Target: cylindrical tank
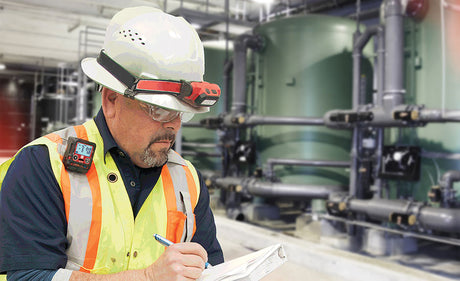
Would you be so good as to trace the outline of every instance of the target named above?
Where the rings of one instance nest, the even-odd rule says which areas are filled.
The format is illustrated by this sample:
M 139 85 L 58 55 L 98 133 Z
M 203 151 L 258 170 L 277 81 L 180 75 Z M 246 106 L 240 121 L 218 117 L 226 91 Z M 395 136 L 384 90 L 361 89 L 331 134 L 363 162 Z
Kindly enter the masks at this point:
M 436 0 L 428 0 L 428 14 L 420 21 L 406 19 L 406 37 L 405 41 L 406 51 L 406 104 L 423 104 L 427 108 L 453 110 L 460 110 L 460 66 L 458 30 L 460 22 L 460 13 L 449 6 L 444 7 L 444 23 L 441 17 L 440 2 Z M 425 154 L 422 160 L 421 177 L 419 182 L 409 184 L 405 195 L 413 196 L 417 200 L 425 201 L 431 185 L 436 184 L 444 172 L 448 170 L 460 170 L 460 161 L 456 158 L 447 156 L 451 153 L 460 153 L 460 123 L 433 123 L 421 128 L 403 130 L 403 137 L 400 143 L 421 146 Z M 441 28 L 445 28 L 445 41 L 443 42 Z M 443 48 L 445 52 L 445 64 L 443 67 Z M 393 141 L 397 140 L 397 136 L 393 136 Z
M 321 117 L 328 111 L 334 109 L 350 109 L 352 105 L 352 40 L 356 27 L 356 22 L 347 19 L 320 15 L 309 15 L 286 18 L 263 24 L 255 28 L 254 32 L 265 37 L 265 49 L 256 56 L 256 75 L 255 96 L 253 108 L 256 115 L 284 116 Z M 349 161 L 351 135 L 349 131 L 332 130 L 321 126 L 269 126 L 259 126 L 255 128 L 257 141 L 258 165 L 263 166 L 269 158 L 284 158 L 314 160 L 330 160 Z M 349 170 L 342 168 L 275 166 L 276 176 L 286 183 L 313 184 L 348 184 Z M 372 73 L 370 61 L 363 59 L 361 83 L 369 95 L 372 87 Z

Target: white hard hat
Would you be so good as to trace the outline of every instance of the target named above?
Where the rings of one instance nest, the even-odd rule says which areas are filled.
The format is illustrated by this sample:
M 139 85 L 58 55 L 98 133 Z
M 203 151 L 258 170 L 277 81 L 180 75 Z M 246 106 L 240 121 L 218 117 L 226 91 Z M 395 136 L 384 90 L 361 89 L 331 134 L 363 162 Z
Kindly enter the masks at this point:
M 137 79 L 147 79 L 202 81 L 204 72 L 204 53 L 202 43 L 194 28 L 185 20 L 181 17 L 175 17 L 153 7 L 143 6 L 123 9 L 114 16 L 107 28 L 103 51 L 108 57 Z M 98 62 L 97 58 L 84 58 L 81 63 L 83 72 L 94 81 L 108 88 L 124 95 L 128 87 Z M 134 96 L 138 100 L 174 110 L 192 113 L 200 113 L 209 111 L 209 107 L 203 107 L 192 106 L 169 94 L 146 94 L 140 93 Z

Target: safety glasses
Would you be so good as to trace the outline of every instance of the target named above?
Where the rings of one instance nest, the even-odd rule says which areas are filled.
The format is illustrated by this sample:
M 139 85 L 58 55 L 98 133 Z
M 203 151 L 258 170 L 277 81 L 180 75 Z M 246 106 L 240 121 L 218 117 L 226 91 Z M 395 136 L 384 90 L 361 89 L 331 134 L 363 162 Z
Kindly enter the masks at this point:
M 142 102 L 138 102 L 141 109 L 147 114 L 154 120 L 163 123 L 172 121 L 179 117 L 182 121 L 183 112 L 166 109 L 155 105 L 149 104 Z

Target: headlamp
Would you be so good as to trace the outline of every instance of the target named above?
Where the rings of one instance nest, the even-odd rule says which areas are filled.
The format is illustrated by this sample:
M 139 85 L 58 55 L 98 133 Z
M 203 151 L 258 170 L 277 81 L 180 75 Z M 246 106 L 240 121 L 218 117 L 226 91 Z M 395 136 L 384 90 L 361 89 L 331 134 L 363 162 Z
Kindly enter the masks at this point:
M 205 82 L 188 81 L 182 80 L 178 81 L 170 80 L 148 79 L 138 79 L 113 60 L 102 50 L 97 58 L 97 62 L 113 75 L 118 80 L 127 86 L 124 95 L 133 98 L 138 94 L 170 94 L 193 107 L 212 106 L 218 101 L 221 92 L 219 86 L 216 84 Z

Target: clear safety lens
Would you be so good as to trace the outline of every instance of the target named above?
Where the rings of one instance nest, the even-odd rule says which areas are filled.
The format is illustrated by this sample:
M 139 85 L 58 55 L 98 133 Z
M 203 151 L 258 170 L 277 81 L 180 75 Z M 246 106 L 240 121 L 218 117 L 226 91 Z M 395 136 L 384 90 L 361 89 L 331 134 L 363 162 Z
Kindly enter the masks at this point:
M 148 104 L 143 102 L 139 102 L 141 109 L 146 113 L 154 120 L 160 122 L 169 122 L 173 120 L 178 117 L 182 119 L 183 112 L 166 109 L 155 105 Z

